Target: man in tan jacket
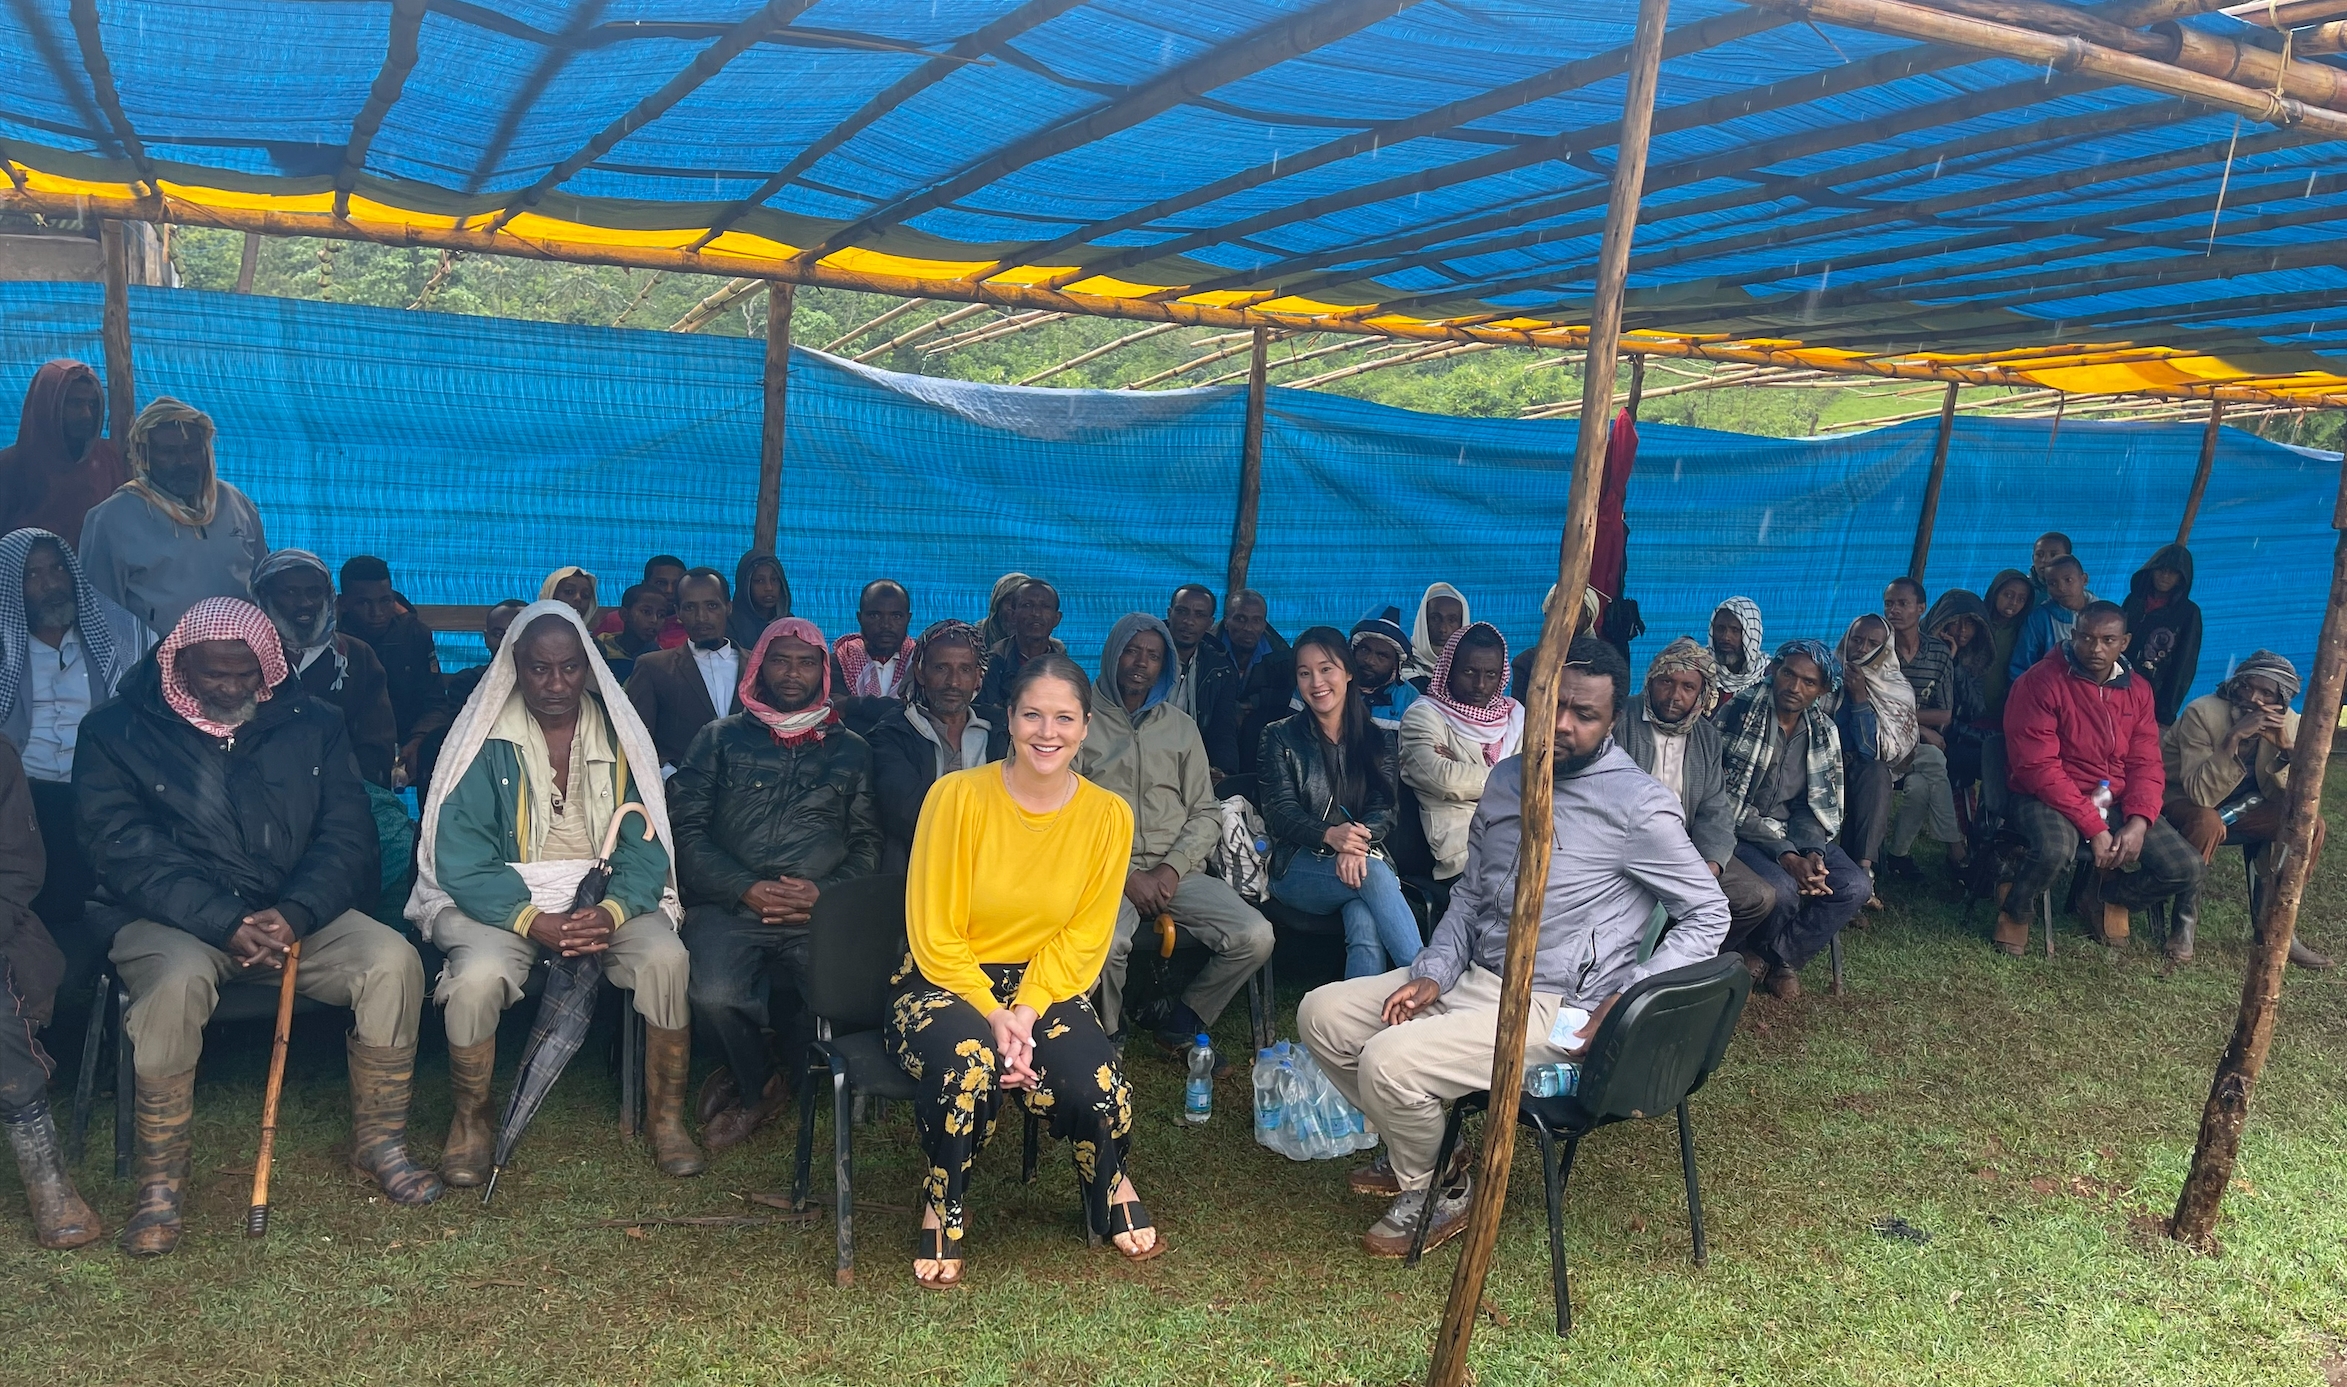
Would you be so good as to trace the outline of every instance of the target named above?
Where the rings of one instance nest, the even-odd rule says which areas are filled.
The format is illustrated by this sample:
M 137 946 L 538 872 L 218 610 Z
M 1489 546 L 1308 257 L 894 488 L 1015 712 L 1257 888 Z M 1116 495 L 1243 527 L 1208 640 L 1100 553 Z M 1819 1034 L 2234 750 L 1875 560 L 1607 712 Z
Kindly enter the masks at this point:
M 2234 843 L 2252 856 L 2257 886 L 2252 922 L 2279 865 L 2278 842 L 2299 715 L 2289 707 L 2301 688 L 2295 667 L 2283 657 L 2261 649 L 2242 661 L 2214 693 L 2189 702 L 2161 738 L 2167 785 L 2161 814 L 2210 863 L 2221 846 Z M 2167 953 L 2179 961 L 2191 958 L 2197 912 L 2197 895 L 2178 897 Z M 2330 968 L 2333 962 L 2294 937 L 2290 962 L 2309 969 Z M 2312 846 L 2318 857 L 2324 841 L 2324 824 L 2317 817 Z

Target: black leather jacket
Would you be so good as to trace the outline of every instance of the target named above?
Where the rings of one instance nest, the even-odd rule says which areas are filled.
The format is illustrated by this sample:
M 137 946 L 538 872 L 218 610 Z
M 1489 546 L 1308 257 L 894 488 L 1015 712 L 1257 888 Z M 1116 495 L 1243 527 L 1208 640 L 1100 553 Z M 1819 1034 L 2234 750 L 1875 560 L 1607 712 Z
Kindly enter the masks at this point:
M 685 904 L 735 906 L 753 883 L 786 875 L 811 880 L 820 887 L 873 874 L 882 842 L 872 796 L 872 757 L 866 741 L 842 727 L 833 727 L 821 741 L 789 749 L 749 713 L 736 713 L 705 725 L 694 737 L 665 790 L 676 844 L 680 894 Z
M 1398 767 L 1392 741 L 1381 738 L 1377 763 L 1366 777 L 1362 802 L 1339 806 L 1322 758 L 1319 732 L 1310 712 L 1294 713 L 1264 729 L 1258 756 L 1260 810 L 1273 842 L 1271 876 L 1283 876 L 1298 850 L 1326 853 L 1325 829 L 1347 821 L 1367 826 L 1375 847 L 1381 847 L 1394 825 L 1397 802 Z
M 876 808 L 884 840 L 881 862 L 882 871 L 905 872 L 924 800 L 935 779 L 935 746 L 910 723 L 901 704 L 876 724 L 869 738 L 873 759 Z M 1007 718 L 999 708 L 977 708 L 972 711 L 990 725 L 986 754 L 989 761 L 1001 760 L 1008 751 Z

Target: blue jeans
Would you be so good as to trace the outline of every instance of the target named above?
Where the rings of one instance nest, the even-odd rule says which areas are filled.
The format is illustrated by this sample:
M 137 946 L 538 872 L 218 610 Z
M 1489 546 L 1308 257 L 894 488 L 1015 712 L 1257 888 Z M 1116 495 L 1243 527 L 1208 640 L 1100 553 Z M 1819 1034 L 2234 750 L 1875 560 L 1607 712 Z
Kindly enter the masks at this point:
M 1298 851 L 1283 874 L 1271 882 L 1272 895 L 1287 904 L 1315 914 L 1341 913 L 1344 923 L 1347 979 L 1374 975 L 1410 964 L 1424 945 L 1418 925 L 1391 867 L 1379 857 L 1369 857 L 1366 874 L 1359 889 L 1347 886 L 1337 873 L 1335 856 Z

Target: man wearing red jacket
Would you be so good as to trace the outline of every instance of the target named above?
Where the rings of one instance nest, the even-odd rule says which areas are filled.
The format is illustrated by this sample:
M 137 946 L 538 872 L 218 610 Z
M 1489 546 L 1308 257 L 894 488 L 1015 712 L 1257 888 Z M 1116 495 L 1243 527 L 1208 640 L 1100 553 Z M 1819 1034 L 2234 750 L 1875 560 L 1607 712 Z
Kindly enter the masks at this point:
M 2015 681 L 2008 695 L 2004 725 L 2013 803 L 2009 820 L 2028 846 L 1997 919 L 1994 941 L 1999 951 L 2020 956 L 2028 944 L 2027 914 L 2072 859 L 2082 839 L 2092 844 L 2093 863 L 2080 912 L 2106 945 L 2125 946 L 2129 906 L 2144 907 L 2197 887 L 2203 866 L 2200 856 L 2161 816 L 2165 777 L 2152 689 L 2121 658 L 2129 640 L 2127 617 L 2117 604 L 2096 600 L 2079 612 L 2073 633 Z M 2106 781 L 2110 796 L 2106 810 L 2094 801 Z

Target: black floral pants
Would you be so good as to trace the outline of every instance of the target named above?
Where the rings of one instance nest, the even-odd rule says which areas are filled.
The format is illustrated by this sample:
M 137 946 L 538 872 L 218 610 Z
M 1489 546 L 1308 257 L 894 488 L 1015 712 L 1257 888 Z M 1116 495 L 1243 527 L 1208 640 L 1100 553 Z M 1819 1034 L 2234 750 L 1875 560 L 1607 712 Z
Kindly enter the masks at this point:
M 893 997 L 885 1038 L 889 1053 L 921 1089 L 914 1107 L 929 1167 L 923 1194 L 952 1241 L 963 1237 L 965 1190 L 978 1153 L 992 1136 L 1004 1092 L 999 1085 L 1000 1064 L 989 1023 L 967 1000 L 924 979 L 909 954 L 890 981 Z M 1131 1126 L 1131 1099 L 1116 1052 L 1088 1002 L 1079 996 L 1042 1011 L 1034 1029 L 1037 1088 L 1020 1095 L 1029 1111 L 1048 1121 L 1053 1138 L 1070 1141 L 1092 1229 L 1106 1233 L 1109 1197 L 1121 1172 Z M 1014 998 L 1026 965 L 983 965 L 998 1000 L 1007 1006 Z

